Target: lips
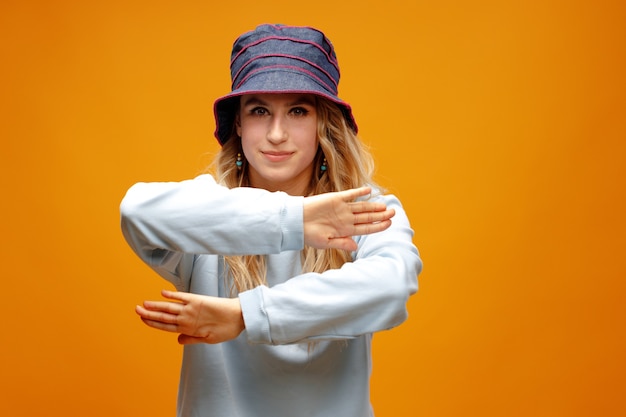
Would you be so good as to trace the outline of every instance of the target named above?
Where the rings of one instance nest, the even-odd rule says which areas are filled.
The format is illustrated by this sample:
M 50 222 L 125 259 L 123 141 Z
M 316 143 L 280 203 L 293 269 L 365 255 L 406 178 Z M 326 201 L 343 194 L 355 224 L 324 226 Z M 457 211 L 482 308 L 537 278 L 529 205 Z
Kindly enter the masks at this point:
M 271 162 L 279 162 L 283 161 L 287 159 L 293 155 L 293 152 L 275 151 L 263 151 L 261 152 L 265 158 Z

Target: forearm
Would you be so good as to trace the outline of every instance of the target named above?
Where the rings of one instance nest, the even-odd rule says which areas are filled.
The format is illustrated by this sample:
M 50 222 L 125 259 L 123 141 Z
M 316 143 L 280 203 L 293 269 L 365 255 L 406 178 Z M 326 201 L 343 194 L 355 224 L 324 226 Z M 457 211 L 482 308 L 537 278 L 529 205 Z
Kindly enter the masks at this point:
M 380 275 L 366 272 L 373 266 L 366 262 L 358 268 L 348 265 L 337 271 L 329 271 L 323 274 L 304 274 L 272 288 L 262 287 L 240 294 L 248 336 L 251 342 L 274 344 L 292 343 L 305 340 L 347 338 L 391 328 L 402 323 L 407 318 L 406 303 L 410 295 L 417 290 L 416 271 L 413 267 L 410 271 L 396 265 L 383 269 L 376 265 Z
M 421 269 L 421 260 L 412 240 L 412 231 L 401 207 L 396 206 L 399 213 L 390 229 L 379 234 L 359 238 L 359 250 L 355 253 L 356 260 L 336 270 L 330 270 L 320 274 L 310 273 L 299 275 L 272 287 L 259 287 L 239 295 L 242 305 L 249 341 L 256 343 L 281 344 L 306 340 L 348 338 L 393 327 L 405 320 L 407 315 L 406 304 L 409 296 L 417 291 L 417 276 Z
M 205 175 L 192 180 L 175 183 L 138 183 L 129 190 L 120 207 L 124 235 L 131 246 L 144 257 L 152 255 L 144 253 L 155 249 L 196 254 L 221 254 L 225 255 L 278 253 L 282 250 L 300 249 L 303 245 L 302 216 L 302 198 L 289 196 L 283 193 L 271 193 L 264 190 L 248 188 L 227 189 L 216 184 L 212 177 Z

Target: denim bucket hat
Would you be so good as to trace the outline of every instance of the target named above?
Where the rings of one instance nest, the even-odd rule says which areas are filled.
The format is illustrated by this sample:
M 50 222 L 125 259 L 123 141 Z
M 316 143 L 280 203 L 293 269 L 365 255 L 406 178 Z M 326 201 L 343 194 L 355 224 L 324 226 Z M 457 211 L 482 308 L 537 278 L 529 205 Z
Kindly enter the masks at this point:
M 230 93 L 216 100 L 214 104 L 214 111 L 216 122 L 215 136 L 222 146 L 229 138 L 232 131 L 240 95 L 248 94 L 277 93 L 294 93 L 313 94 L 324 97 L 337 104 L 342 111 L 348 124 L 356 133 L 358 129 L 349 104 L 338 98 L 338 87 L 340 72 L 334 48 L 329 39 L 321 32 L 313 28 L 266 24 L 259 26 L 254 30 L 241 35 L 234 43 L 232 51 L 230 65 L 232 84 Z

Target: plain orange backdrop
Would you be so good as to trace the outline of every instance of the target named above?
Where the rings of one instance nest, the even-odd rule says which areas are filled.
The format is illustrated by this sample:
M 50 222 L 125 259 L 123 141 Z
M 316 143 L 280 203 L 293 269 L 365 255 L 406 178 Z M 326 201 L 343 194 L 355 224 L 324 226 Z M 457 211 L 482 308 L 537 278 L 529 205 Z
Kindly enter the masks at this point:
M 2 282 L 0 364 L 0 416 L 173 416 L 181 350 L 172 334 L 161 334 L 142 325 L 133 312 L 134 304 L 156 297 L 165 284 L 133 255 L 120 234 L 118 205 L 128 187 L 138 181 L 180 180 L 194 176 L 208 164 L 217 148 L 211 102 L 229 90 L 228 60 L 233 39 L 263 22 L 316 26 L 326 32 L 335 45 L 343 72 L 339 95 L 352 104 L 363 140 L 371 146 L 378 162 L 378 180 L 401 198 L 412 222 L 425 264 L 419 293 L 409 301 L 410 319 L 398 328 L 375 335 L 372 398 L 377 417 L 420 416 L 626 416 L 626 220 L 626 7 L 624 1 L 326 1 L 153 1 L 4 0 L 0 5 L 1 236 Z

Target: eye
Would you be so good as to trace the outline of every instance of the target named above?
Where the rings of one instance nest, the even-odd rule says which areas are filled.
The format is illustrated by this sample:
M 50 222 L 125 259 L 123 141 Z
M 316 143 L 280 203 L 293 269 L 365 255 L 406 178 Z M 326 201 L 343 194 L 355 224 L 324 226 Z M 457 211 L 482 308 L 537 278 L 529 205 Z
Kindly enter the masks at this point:
M 255 107 L 250 110 L 250 114 L 256 116 L 263 116 L 268 114 L 268 110 L 262 107 Z
M 308 114 L 309 112 L 310 111 L 305 108 L 301 107 L 294 107 L 296 108 L 292 108 L 290 112 L 295 116 L 304 116 Z

